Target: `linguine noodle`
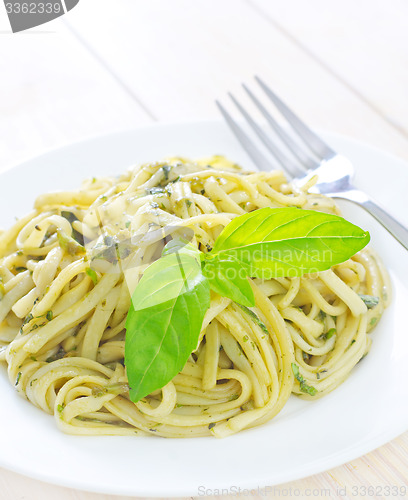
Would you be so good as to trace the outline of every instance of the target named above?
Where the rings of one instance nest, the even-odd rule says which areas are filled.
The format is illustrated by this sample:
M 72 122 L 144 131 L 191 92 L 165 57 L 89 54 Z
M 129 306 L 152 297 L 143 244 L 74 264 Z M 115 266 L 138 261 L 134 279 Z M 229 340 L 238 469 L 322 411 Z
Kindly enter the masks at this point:
M 37 198 L 33 211 L 0 235 L 0 361 L 7 363 L 9 379 L 19 393 L 43 411 L 53 415 L 60 429 L 71 434 L 100 435 L 157 435 L 166 437 L 225 436 L 270 420 L 283 408 L 291 393 L 313 400 L 333 390 L 347 378 L 353 368 L 368 352 L 371 342 L 369 334 L 390 300 L 390 282 L 382 263 L 370 248 L 366 248 L 347 261 L 326 271 L 294 278 L 251 279 L 257 307 L 248 309 L 212 292 L 210 308 L 205 315 L 199 344 L 180 373 L 164 387 L 136 403 L 131 402 L 124 363 L 125 323 L 133 289 L 147 265 L 160 255 L 162 235 L 158 229 L 171 227 L 191 231 L 191 243 L 204 252 L 209 251 L 223 228 L 236 216 L 259 208 L 292 206 L 338 214 L 338 209 L 332 199 L 308 192 L 311 183 L 298 190 L 288 183 L 282 172 L 247 172 L 221 156 L 194 162 L 180 158 L 138 167 L 117 178 L 98 178 L 85 181 L 79 191 L 44 194 Z M 358 294 L 378 297 L 378 304 L 369 309 Z M 305 387 L 314 388 L 313 395 Z

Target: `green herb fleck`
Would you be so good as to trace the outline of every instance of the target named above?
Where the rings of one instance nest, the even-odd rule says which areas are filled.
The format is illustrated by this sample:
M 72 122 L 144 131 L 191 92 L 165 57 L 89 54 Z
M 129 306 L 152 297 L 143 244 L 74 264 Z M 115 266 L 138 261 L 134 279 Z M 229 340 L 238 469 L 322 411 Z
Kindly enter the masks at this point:
M 294 363 L 291 364 L 293 373 L 296 379 L 299 383 L 301 391 L 310 395 L 313 396 L 318 392 L 314 387 L 308 385 L 306 381 L 301 374 L 300 374 L 298 365 Z
M 372 309 L 378 305 L 379 301 L 379 297 L 375 296 L 358 294 L 363 301 L 367 307 L 368 309 Z
M 26 325 L 28 323 L 33 319 L 33 315 L 31 313 L 27 315 L 23 322 L 22 326 Z
M 337 331 L 336 328 L 330 328 L 323 336 L 324 339 L 329 339 L 334 335 L 338 332 Z
M 19 383 L 22 375 L 22 372 L 20 372 L 17 374 L 16 383 L 15 381 L 15 385 L 16 387 Z
M 146 191 L 147 194 L 150 195 L 162 194 L 165 191 L 163 187 L 157 186 L 155 187 L 147 188 Z
M 64 233 L 61 229 L 57 229 L 57 236 L 60 247 L 69 254 L 72 255 L 85 254 L 85 248 L 74 239 Z
M 53 319 L 53 311 L 51 310 L 47 312 L 46 314 L 46 318 L 49 322 L 50 321 Z
M 162 168 L 162 169 L 164 176 L 165 180 L 167 181 L 169 180 L 169 176 L 172 167 L 168 165 L 164 165 Z
M 210 430 L 215 427 L 216 423 L 211 423 L 208 425 L 208 429 Z
M 94 284 L 95 286 L 98 282 L 98 279 L 97 274 L 94 269 L 90 268 L 87 268 L 86 270 L 86 274 L 90 277 Z
M 255 324 L 257 324 L 265 334 L 269 335 L 269 332 L 266 326 L 252 310 L 245 306 L 238 304 L 237 305 L 249 315 Z

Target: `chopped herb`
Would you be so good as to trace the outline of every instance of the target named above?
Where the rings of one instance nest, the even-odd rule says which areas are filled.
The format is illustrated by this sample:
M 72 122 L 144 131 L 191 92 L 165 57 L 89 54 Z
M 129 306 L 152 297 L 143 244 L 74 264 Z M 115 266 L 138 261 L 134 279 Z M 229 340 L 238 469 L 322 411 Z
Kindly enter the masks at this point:
M 205 193 L 205 189 L 203 189 L 200 191 L 201 195 L 204 195 Z
M 114 383 L 103 387 L 93 387 L 92 392 L 94 396 L 98 397 L 102 396 L 106 394 L 114 394 L 118 395 L 129 391 L 129 387 L 127 384 L 121 383 Z
M 252 319 L 254 323 L 258 325 L 265 334 L 269 335 L 269 332 L 266 326 L 252 310 L 245 306 L 243 306 L 239 304 L 237 304 L 240 308 L 246 312 Z
M 22 324 L 22 327 L 28 323 L 33 319 L 33 315 L 31 313 L 27 315 Z
M 98 277 L 94 269 L 90 268 L 87 268 L 86 270 L 86 274 L 90 277 L 94 284 L 95 286 L 98 282 Z
M 376 324 L 378 318 L 377 317 L 373 317 L 370 321 L 370 325 L 372 326 Z
M 102 202 L 106 202 L 108 198 L 106 197 L 108 196 L 104 195 L 100 197 L 100 199 Z
M 49 322 L 50 321 L 53 319 L 53 311 L 51 310 L 47 312 L 46 314 L 46 318 Z
M 375 296 L 358 294 L 363 301 L 367 307 L 368 309 L 372 309 L 378 305 L 379 301 L 379 297 Z
M 58 351 L 53 355 L 47 358 L 46 361 L 48 363 L 58 360 L 64 357 L 66 353 L 64 349 L 61 346 Z
M 65 404 L 58 404 L 57 407 L 57 411 L 60 413 L 62 413 L 65 407 Z
M 149 195 L 154 195 L 164 193 L 164 188 L 159 186 L 157 186 L 155 187 L 147 188 L 146 190 L 146 194 Z
M 20 372 L 17 374 L 16 383 L 15 381 L 15 385 L 16 387 L 19 383 L 22 375 L 22 372 Z
M 331 338 L 331 337 L 337 333 L 337 332 L 336 328 L 331 328 L 326 333 L 322 335 L 322 338 L 326 340 Z
M 41 228 L 37 225 L 35 225 L 35 229 L 38 231 L 41 231 Z
M 37 358 L 36 357 L 32 355 L 31 357 L 30 355 L 30 359 L 33 361 L 37 361 Z
M 316 395 L 317 391 L 314 387 L 308 385 L 302 375 L 300 374 L 298 365 L 294 363 L 291 364 L 293 373 L 296 379 L 299 383 L 301 391 L 308 394 L 312 396 Z
M 57 235 L 59 244 L 61 248 L 69 254 L 72 255 L 85 254 L 85 248 L 74 239 L 66 234 L 61 230 L 57 228 Z
M 238 394 L 234 394 L 230 396 L 229 400 L 232 401 L 236 400 L 240 397 L 239 396 Z
M 125 227 L 128 228 L 130 227 L 131 223 L 131 221 L 127 221 L 125 224 Z
M 215 427 L 216 424 L 215 423 L 211 423 L 208 425 L 208 429 L 210 430 L 214 427 Z
M 244 335 L 243 340 L 243 342 L 247 342 L 249 340 L 249 336 L 248 335 Z
M 132 245 L 131 240 L 119 241 L 110 236 L 105 236 L 104 241 L 105 248 L 100 244 L 94 248 L 100 253 L 96 253 L 92 256 L 92 260 L 97 259 L 103 259 L 109 261 L 107 262 L 116 263 L 120 260 L 123 260 L 129 256 L 132 252 L 135 247 Z M 101 246 L 103 248 L 100 250 Z
M 350 344 L 350 346 L 353 345 L 356 341 L 357 340 L 353 339 Z
M 164 165 L 162 168 L 162 169 L 164 176 L 165 180 L 167 181 L 169 180 L 169 176 L 172 167 L 168 165 Z
M 44 322 L 39 324 L 34 324 L 30 330 L 28 331 L 31 332 L 41 327 L 45 326 L 46 323 Z
M 318 371 L 316 374 L 317 379 L 320 379 L 320 374 Z
M 27 270 L 26 267 L 20 266 L 19 267 L 15 267 L 15 271 L 19 273 L 22 272 L 26 271 Z
M 192 201 L 187 199 L 186 202 L 186 204 L 188 208 L 192 205 Z

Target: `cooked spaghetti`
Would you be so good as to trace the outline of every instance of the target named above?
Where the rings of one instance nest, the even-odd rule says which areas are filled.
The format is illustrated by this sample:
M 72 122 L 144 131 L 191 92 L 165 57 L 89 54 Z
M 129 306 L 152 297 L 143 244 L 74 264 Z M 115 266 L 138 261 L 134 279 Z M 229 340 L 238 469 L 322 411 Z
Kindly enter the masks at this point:
M 58 426 L 67 433 L 91 435 L 154 435 L 167 437 L 226 436 L 270 420 L 283 408 L 291 393 L 310 399 L 325 395 L 344 381 L 354 367 L 368 352 L 371 342 L 369 332 L 377 323 L 390 299 L 390 285 L 387 273 L 378 257 L 368 248 L 329 270 L 299 278 L 251 279 L 257 307 L 247 309 L 213 293 L 204 321 L 199 344 L 180 373 L 164 387 L 136 403 L 131 402 L 124 363 L 125 322 L 131 299 L 131 280 L 126 279 L 126 268 L 137 269 L 136 282 L 145 267 L 157 254 L 157 228 L 171 226 L 192 230 L 192 243 L 204 252 L 209 250 L 224 227 L 236 216 L 259 208 L 292 206 L 338 214 L 338 209 L 332 199 L 309 192 L 312 182 L 298 189 L 288 183 L 282 172 L 247 172 L 221 156 L 193 162 L 180 158 L 138 167 L 117 178 L 96 178 L 85 181 L 79 191 L 44 194 L 37 198 L 33 212 L 17 221 L 12 228 L 0 234 L 0 360 L 7 363 L 9 379 L 20 394 L 44 411 L 54 415 Z

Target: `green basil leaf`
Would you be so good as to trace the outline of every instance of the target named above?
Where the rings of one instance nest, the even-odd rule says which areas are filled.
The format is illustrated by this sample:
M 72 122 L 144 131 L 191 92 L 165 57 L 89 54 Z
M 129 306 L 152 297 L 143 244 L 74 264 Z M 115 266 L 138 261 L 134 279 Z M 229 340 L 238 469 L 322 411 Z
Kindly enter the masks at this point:
M 220 260 L 216 258 L 211 260 L 205 261 L 203 272 L 210 284 L 210 288 L 220 295 L 231 299 L 239 304 L 250 307 L 255 306 L 255 300 L 253 291 L 249 283 L 245 270 L 240 263 L 232 258 L 225 260 Z
M 216 256 L 224 261 L 231 257 L 242 264 L 249 276 L 267 279 L 275 277 L 294 277 L 308 273 L 326 270 L 335 265 L 345 261 L 367 245 L 370 238 L 369 233 L 338 216 L 324 213 L 293 208 L 264 208 L 235 218 L 220 234 L 212 251 L 207 255 L 207 259 Z
M 209 281 L 202 275 L 201 266 L 196 257 L 186 252 L 170 253 L 156 261 L 147 268 L 132 297 L 132 302 L 126 323 L 125 362 L 130 389 L 131 400 L 135 402 L 167 384 L 184 366 L 191 352 L 196 348 L 204 316 L 210 304 Z

